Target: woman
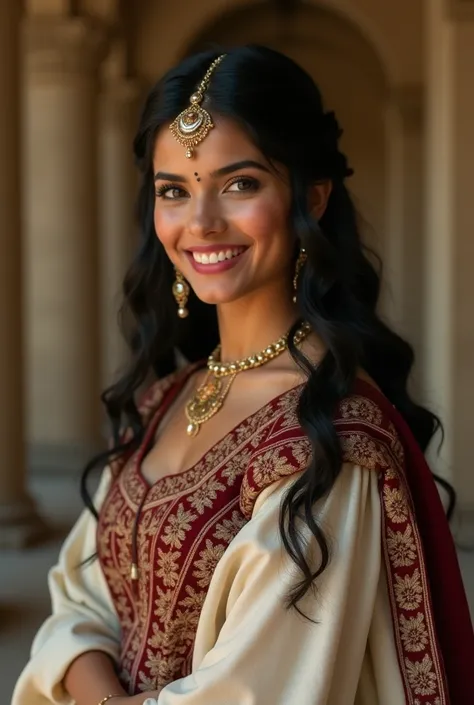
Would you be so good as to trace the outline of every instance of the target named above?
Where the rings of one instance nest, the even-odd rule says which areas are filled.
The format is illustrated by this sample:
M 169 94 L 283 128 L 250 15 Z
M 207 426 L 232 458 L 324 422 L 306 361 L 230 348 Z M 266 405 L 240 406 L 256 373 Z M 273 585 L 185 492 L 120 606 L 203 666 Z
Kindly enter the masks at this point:
M 407 381 L 413 362 L 413 350 L 376 316 L 379 280 L 360 243 L 356 217 L 344 180 L 352 173 L 337 144 L 341 133 L 333 113 L 324 113 L 320 95 L 312 80 L 289 59 L 269 49 L 245 46 L 221 55 L 211 52 L 192 57 L 168 73 L 149 95 L 135 143 L 135 155 L 143 176 L 139 203 L 142 243 L 123 290 L 135 323 L 129 339 L 134 358 L 127 372 L 104 396 L 115 438 L 93 506 L 84 487 L 87 509 L 67 539 L 49 579 L 54 611 L 35 638 L 31 660 L 17 684 L 13 705 L 69 704 L 160 705 L 436 705 L 468 703 L 473 692 L 468 668 L 474 664 L 473 636 L 455 553 L 438 494 L 422 454 L 439 425 L 435 416 L 409 399 Z M 153 373 L 158 377 L 137 407 L 135 396 Z M 192 361 L 176 370 L 176 350 Z

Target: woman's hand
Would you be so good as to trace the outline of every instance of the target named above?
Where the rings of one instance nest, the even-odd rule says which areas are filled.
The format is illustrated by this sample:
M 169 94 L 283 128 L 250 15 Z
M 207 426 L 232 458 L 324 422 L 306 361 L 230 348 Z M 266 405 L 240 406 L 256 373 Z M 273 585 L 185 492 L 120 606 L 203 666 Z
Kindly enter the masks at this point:
M 91 651 L 81 655 L 72 663 L 67 672 L 64 681 L 65 689 L 77 705 L 89 705 L 100 702 L 106 694 L 117 694 L 107 700 L 107 705 L 151 705 L 157 705 L 158 690 L 146 692 L 136 695 L 128 696 L 116 673 L 113 661 L 104 653 Z

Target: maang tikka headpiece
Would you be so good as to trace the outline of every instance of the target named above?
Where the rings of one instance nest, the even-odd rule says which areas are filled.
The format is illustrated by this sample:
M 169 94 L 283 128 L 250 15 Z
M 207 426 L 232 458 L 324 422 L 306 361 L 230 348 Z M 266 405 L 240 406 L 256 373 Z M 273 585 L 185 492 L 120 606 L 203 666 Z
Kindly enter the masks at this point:
M 190 98 L 191 105 L 179 114 L 170 126 L 171 131 L 180 144 L 186 147 L 186 158 L 192 158 L 195 146 L 202 142 L 209 132 L 214 126 L 210 115 L 201 105 L 210 81 L 210 78 L 214 70 L 227 55 L 223 54 L 213 61 L 196 91 Z

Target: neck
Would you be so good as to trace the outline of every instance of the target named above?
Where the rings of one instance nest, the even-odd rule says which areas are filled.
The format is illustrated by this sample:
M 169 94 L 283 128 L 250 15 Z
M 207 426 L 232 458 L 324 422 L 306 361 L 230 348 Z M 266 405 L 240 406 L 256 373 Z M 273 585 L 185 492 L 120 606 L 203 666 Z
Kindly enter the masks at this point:
M 226 363 L 245 358 L 264 349 L 270 344 L 279 339 L 282 335 L 286 334 L 298 317 L 298 312 L 290 296 L 283 297 L 279 296 L 269 297 L 266 302 L 258 301 L 254 298 L 250 300 L 241 300 L 218 307 L 218 319 L 221 347 L 221 360 Z

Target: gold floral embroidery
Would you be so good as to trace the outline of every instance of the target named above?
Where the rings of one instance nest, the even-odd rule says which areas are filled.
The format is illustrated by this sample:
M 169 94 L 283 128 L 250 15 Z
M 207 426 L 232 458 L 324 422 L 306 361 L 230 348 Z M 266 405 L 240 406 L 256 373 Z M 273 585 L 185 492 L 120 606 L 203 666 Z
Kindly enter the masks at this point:
M 152 630 L 152 634 L 148 641 L 149 646 L 156 650 L 160 649 L 162 647 L 165 637 L 165 633 L 159 627 L 158 623 L 153 622 L 151 626 Z
M 387 533 L 387 545 L 392 563 L 396 568 L 403 567 L 408 567 L 412 565 L 416 558 L 416 549 L 412 535 L 412 529 L 408 523 L 404 532 L 395 532 L 388 528 Z
M 183 504 L 179 504 L 176 514 L 170 516 L 168 520 L 169 522 L 164 530 L 163 542 L 167 545 L 180 549 L 188 531 L 190 531 L 193 522 L 197 517 L 191 512 L 185 510 Z
M 395 465 L 391 473 L 384 472 L 382 484 L 383 520 L 382 540 L 386 549 L 385 553 L 388 585 L 395 630 L 399 632 L 396 642 L 400 658 L 401 672 L 407 696 L 407 702 L 416 705 L 447 705 L 448 701 L 443 675 L 443 666 L 439 655 L 432 618 L 422 545 L 412 507 L 403 468 Z M 417 659 L 413 658 L 414 653 L 421 656 Z M 392 454 L 395 464 L 397 458 Z
M 201 611 L 207 594 L 204 590 L 197 592 L 190 584 L 185 586 L 186 597 L 179 601 L 179 606 L 185 607 L 190 609 L 194 614 L 199 615 Z
M 228 486 L 233 486 L 238 478 L 242 477 L 248 466 L 252 456 L 252 452 L 251 448 L 246 448 L 239 452 L 237 457 L 232 457 L 230 461 L 224 465 L 222 472 L 222 476 L 225 480 Z
M 300 393 L 300 386 L 278 398 L 278 407 L 279 413 L 272 423 L 265 439 L 250 460 L 248 468 L 243 477 L 240 495 L 240 508 L 245 518 L 250 519 L 257 497 L 264 488 L 284 477 L 299 472 L 307 468 L 312 452 L 311 443 L 302 430 L 297 419 L 296 408 Z
M 283 412 L 281 418 L 280 426 L 283 431 L 289 428 L 293 428 L 298 427 L 299 424 L 297 415 L 296 405 L 289 408 L 283 409 Z
M 207 587 L 209 584 L 216 567 L 225 550 L 222 544 L 214 544 L 208 539 L 206 542 L 206 548 L 199 553 L 200 559 L 195 561 L 195 565 L 199 569 L 193 572 L 194 577 L 198 578 L 198 585 L 203 588 Z
M 280 478 L 286 475 L 294 473 L 294 465 L 291 464 L 286 456 L 282 454 L 282 448 L 276 448 L 268 450 L 264 453 L 257 456 L 253 463 L 253 469 L 255 482 L 263 487 L 267 486 L 273 482 L 275 478 Z
M 400 488 L 391 488 L 385 485 L 383 492 L 383 494 L 385 509 L 390 520 L 396 523 L 403 523 L 407 521 L 408 515 L 408 510 L 406 498 Z
M 157 584 L 156 590 L 156 594 L 154 615 L 160 618 L 161 621 L 166 621 L 172 606 L 173 598 L 173 591 L 169 590 L 163 591 Z
M 160 658 L 159 654 L 155 651 L 150 650 L 152 649 L 147 649 L 147 659 L 145 662 L 145 666 L 149 669 L 149 674 L 154 680 L 158 676 L 159 672 Z
M 167 647 L 171 652 L 185 652 L 187 643 L 194 639 L 200 615 L 190 609 L 183 610 L 177 610 L 175 619 L 172 620 L 168 633 L 170 637 L 168 640 Z
M 385 479 L 386 480 L 390 480 L 397 479 L 397 473 L 393 467 L 388 467 L 385 471 L 384 475 Z
M 433 623 L 421 541 L 415 519 L 405 474 L 405 450 L 397 431 L 395 421 L 390 418 L 390 414 L 377 412 L 378 405 L 361 403 L 357 396 L 341 403 L 335 422 L 345 460 L 379 472 L 382 509 L 382 538 L 390 601 L 403 682 L 406 694 L 407 705 L 447 705 L 448 700 L 445 688 L 442 665 L 435 636 L 435 627 Z M 413 660 L 413 654 L 419 654 L 419 660 Z
M 418 609 L 423 599 L 423 589 L 421 584 L 420 573 L 416 567 L 412 575 L 406 575 L 403 577 L 396 575 L 394 588 L 397 602 L 401 609 L 412 611 L 413 610 Z
M 432 671 L 433 663 L 427 653 L 421 661 L 411 661 L 407 658 L 405 662 L 407 669 L 409 682 L 416 695 L 420 695 L 424 696 L 436 694 L 437 689 L 436 684 L 437 679 L 436 674 Z
M 181 555 L 181 551 L 171 552 L 165 552 L 160 548 L 158 548 L 156 561 L 157 559 L 158 570 L 154 571 L 157 577 L 162 579 L 163 583 L 166 587 L 174 587 L 179 579 L 179 564 L 178 562 Z
M 400 617 L 400 630 L 401 638 L 404 644 L 405 648 L 408 652 L 417 652 L 424 651 L 426 646 L 428 643 L 428 633 L 426 629 L 424 617 L 423 613 L 419 612 L 415 617 L 409 617 L 407 620 L 403 614 Z
M 403 446 L 394 429 L 393 428 L 393 433 L 391 442 L 390 447 L 392 453 L 399 465 L 403 465 L 404 461 L 404 451 Z
M 387 466 L 387 459 L 385 454 L 381 449 L 379 444 L 373 439 L 362 433 L 355 432 L 341 436 L 341 444 L 345 460 L 367 468 L 373 470 L 378 470 Z
M 194 493 L 189 496 L 188 501 L 192 508 L 202 515 L 207 508 L 211 508 L 219 493 L 225 490 L 225 486 L 214 477 L 210 477 L 208 481 L 202 484 Z
M 233 539 L 244 525 L 245 525 L 246 521 L 238 511 L 234 511 L 230 519 L 225 519 L 216 525 L 216 531 L 212 536 L 218 540 L 222 540 L 229 544 Z
M 372 401 L 365 397 L 354 395 L 342 401 L 340 405 L 340 416 L 344 419 L 350 419 L 352 418 L 363 419 L 365 423 L 381 426 L 383 416 L 380 408 Z
M 273 445 L 264 449 L 253 457 L 248 470 L 243 479 L 240 500 L 240 506 L 245 518 L 250 518 L 257 498 L 262 490 L 283 477 L 296 473 L 306 468 L 311 454 L 311 446 L 306 436 L 294 441 L 279 444 L 276 440 Z M 274 440 L 271 435 L 269 439 Z

